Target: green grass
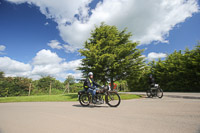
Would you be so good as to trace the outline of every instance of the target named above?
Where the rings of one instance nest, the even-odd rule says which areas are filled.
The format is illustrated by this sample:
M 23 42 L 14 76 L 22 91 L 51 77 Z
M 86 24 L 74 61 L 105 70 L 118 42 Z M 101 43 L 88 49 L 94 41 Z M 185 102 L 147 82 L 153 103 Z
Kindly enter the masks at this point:
M 0 97 L 0 103 L 13 102 L 59 102 L 74 101 L 78 101 L 78 98 L 77 93 L 70 93 L 72 94 L 58 95 L 50 95 L 34 96 L 24 96 L 8 97 Z M 134 99 L 142 97 L 140 95 L 128 94 L 120 94 L 122 100 Z
M 121 99 L 124 100 L 135 99 L 142 98 L 142 96 L 141 95 L 129 94 L 120 94 Z

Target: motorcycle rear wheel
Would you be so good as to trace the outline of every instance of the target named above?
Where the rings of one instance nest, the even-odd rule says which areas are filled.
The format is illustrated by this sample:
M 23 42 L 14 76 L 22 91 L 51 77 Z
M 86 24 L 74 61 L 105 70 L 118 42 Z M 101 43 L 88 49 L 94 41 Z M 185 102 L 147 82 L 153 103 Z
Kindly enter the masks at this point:
M 90 99 L 88 94 L 81 94 L 79 97 L 79 101 L 81 105 L 85 107 L 89 106 L 90 103 Z
M 150 90 L 149 88 L 146 92 L 148 98 L 152 97 L 152 95 Z

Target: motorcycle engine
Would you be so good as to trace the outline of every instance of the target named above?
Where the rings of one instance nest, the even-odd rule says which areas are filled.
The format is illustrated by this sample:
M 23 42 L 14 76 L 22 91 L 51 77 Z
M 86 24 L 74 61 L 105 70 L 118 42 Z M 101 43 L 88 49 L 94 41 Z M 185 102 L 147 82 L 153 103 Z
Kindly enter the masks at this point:
M 99 94 L 97 94 L 97 98 L 96 101 L 97 99 L 96 104 L 103 104 L 104 102 L 103 95 Z

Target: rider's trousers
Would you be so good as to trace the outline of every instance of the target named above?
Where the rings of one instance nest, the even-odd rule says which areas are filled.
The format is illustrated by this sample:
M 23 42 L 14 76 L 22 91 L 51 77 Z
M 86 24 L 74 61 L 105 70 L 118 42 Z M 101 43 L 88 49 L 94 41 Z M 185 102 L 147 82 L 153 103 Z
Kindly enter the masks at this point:
M 94 89 L 94 90 L 90 88 L 89 87 L 87 91 L 92 94 L 92 99 L 94 99 L 95 94 L 96 96 L 96 90 L 98 89 Z

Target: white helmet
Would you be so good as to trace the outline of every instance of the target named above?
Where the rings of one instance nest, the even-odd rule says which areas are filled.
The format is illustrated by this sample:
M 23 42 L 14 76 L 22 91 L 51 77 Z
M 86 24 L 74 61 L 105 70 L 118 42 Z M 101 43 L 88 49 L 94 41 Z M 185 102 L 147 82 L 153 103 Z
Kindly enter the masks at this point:
M 92 71 L 91 73 L 90 71 L 88 75 L 90 76 L 93 75 Z

